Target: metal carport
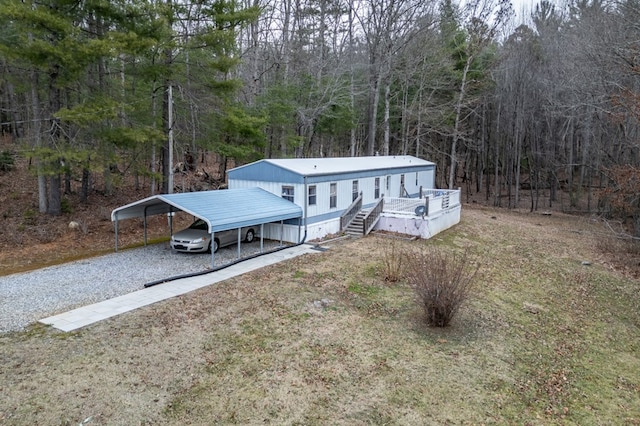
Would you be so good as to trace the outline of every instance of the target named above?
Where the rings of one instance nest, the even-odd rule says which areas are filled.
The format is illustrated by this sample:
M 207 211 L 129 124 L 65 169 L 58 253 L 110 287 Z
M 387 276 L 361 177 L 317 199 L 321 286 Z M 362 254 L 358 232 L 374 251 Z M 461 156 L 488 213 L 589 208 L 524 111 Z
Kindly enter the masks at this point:
M 185 212 L 203 220 L 208 224 L 208 231 L 213 240 L 215 232 L 250 226 L 260 225 L 261 245 L 264 224 L 274 222 L 283 222 L 290 219 L 299 219 L 299 224 L 303 214 L 302 209 L 295 204 L 260 188 L 246 188 L 242 189 L 232 189 L 157 195 L 114 209 L 111 215 L 111 219 L 115 224 L 115 250 L 118 251 L 118 220 L 133 218 L 144 218 L 144 232 L 145 246 L 147 241 L 147 217 L 159 214 L 170 214 L 179 211 Z M 214 267 L 214 254 L 212 250 L 212 267 Z M 173 233 L 172 224 L 170 220 L 171 234 Z

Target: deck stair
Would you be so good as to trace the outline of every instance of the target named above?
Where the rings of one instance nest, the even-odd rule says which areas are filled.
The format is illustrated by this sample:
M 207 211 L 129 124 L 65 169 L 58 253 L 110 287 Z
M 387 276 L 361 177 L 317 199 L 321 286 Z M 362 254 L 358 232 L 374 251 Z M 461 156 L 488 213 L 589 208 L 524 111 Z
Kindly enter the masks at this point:
M 364 230 L 364 219 L 368 212 L 365 210 L 361 210 L 353 219 L 347 226 L 344 232 L 351 236 L 357 237 L 361 237 L 365 235 Z
M 384 204 L 384 198 L 381 198 L 372 208 L 366 209 L 362 209 L 362 192 L 347 210 L 343 214 L 340 219 L 342 233 L 343 232 L 349 235 L 359 237 L 367 235 L 374 227 L 378 221 L 383 210 Z

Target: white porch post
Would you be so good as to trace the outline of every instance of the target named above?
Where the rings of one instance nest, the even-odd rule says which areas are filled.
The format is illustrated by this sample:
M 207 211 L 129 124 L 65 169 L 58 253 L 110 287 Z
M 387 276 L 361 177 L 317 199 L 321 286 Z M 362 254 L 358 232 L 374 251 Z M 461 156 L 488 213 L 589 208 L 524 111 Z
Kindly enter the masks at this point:
M 241 233 L 242 229 L 240 228 L 238 228 L 237 237 L 237 251 L 238 259 L 242 258 L 241 257 Z
M 260 251 L 262 254 L 263 250 L 264 228 L 264 224 L 261 224 L 260 227 Z

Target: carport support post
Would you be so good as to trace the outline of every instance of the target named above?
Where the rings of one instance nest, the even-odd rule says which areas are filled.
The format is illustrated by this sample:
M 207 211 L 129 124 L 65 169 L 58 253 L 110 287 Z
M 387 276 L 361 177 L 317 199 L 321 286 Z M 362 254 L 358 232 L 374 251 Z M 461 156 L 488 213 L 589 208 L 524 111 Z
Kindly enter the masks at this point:
M 118 252 L 118 216 L 117 218 L 118 213 L 116 211 L 115 216 L 115 252 Z
M 260 251 L 262 254 L 263 250 L 263 246 L 264 224 L 261 224 L 260 227 Z
M 237 249 L 238 259 L 242 258 L 241 257 L 241 234 L 242 228 L 238 228 L 237 237 Z
M 211 246 L 211 265 L 212 269 L 214 268 L 215 264 L 215 247 L 213 246 L 215 243 L 214 236 L 214 232 L 211 232 L 210 236 Z
M 280 246 L 284 245 L 283 244 L 284 226 L 284 221 L 282 220 L 280 221 L 281 225 L 281 229 L 280 242 Z
M 174 213 L 172 209 L 173 208 L 170 208 L 168 216 L 169 222 L 170 232 L 170 236 L 174 235 L 173 234 L 173 219 Z

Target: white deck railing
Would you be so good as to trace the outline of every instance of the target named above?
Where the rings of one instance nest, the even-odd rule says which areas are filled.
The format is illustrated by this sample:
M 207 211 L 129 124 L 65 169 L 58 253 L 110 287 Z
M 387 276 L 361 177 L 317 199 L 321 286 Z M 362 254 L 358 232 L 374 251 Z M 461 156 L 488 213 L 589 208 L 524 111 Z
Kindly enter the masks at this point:
M 423 216 L 432 216 L 442 211 L 460 204 L 460 190 L 454 190 L 435 189 L 423 191 L 423 198 L 393 198 L 385 197 L 383 213 L 388 213 L 402 215 Z

